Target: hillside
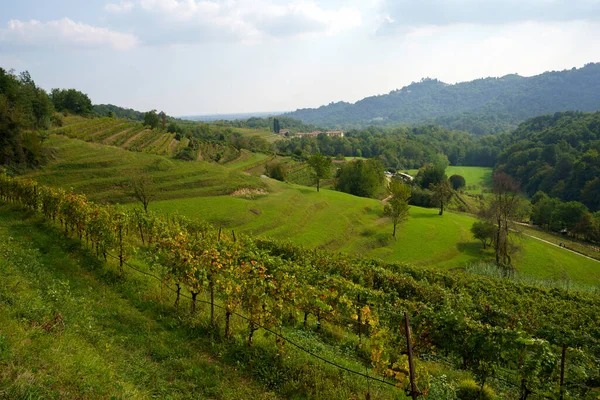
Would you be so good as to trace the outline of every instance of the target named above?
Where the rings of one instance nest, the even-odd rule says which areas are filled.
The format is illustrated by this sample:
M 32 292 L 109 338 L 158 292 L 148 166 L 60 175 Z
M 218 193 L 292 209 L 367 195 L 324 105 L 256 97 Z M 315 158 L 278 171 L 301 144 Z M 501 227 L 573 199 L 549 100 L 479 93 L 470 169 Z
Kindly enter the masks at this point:
M 522 77 L 518 75 L 509 75 L 498 78 L 488 78 L 450 85 L 435 79 L 425 79 L 384 95 L 371 96 L 352 104 L 344 102 L 334 103 L 314 109 L 300 109 L 284 115 L 316 125 L 333 128 L 337 127 L 346 128 L 369 125 L 415 124 L 434 123 L 451 129 L 464 130 L 477 134 L 495 133 L 508 130 L 519 122 L 538 115 L 570 110 L 593 111 L 600 109 L 600 63 L 591 63 L 582 68 L 562 71 L 547 72 L 533 77 Z
M 357 197 L 326 189 L 318 193 L 314 188 L 250 176 L 242 170 L 250 168 L 262 169 L 261 165 L 269 159 L 245 153 L 242 161 L 223 166 L 204 162 L 186 162 L 143 152 L 132 152 L 113 147 L 55 136 L 48 139 L 48 145 L 54 149 L 56 160 L 47 167 L 28 175 L 41 183 L 85 193 L 94 201 L 136 204 L 129 185 L 131 178 L 143 171 L 152 177 L 157 191 L 149 209 L 166 214 L 178 213 L 192 217 L 199 217 L 220 227 L 257 236 L 291 240 L 302 245 L 375 257 L 390 261 L 398 261 L 441 268 L 456 268 L 472 262 L 489 260 L 494 256 L 488 251 L 482 251 L 480 243 L 472 237 L 470 230 L 474 217 L 457 213 L 449 213 L 438 219 L 436 210 L 411 206 L 411 217 L 400 229 L 397 241 L 391 238 L 391 226 L 382 214 L 383 208 L 379 200 Z M 514 262 L 523 274 L 540 280 L 562 278 L 585 285 L 596 285 L 600 270 L 599 263 L 524 236 L 517 241 L 520 249 Z M 474 178 L 470 185 L 480 183 L 480 178 Z
M 186 218 L 127 212 L 121 208 L 90 203 L 82 196 L 0 175 L 0 202 L 13 204 L 0 206 L 0 268 L 6 278 L 0 286 L 0 317 L 11 330 L 0 335 L 0 364 L 18 379 L 7 378 L 6 387 L 11 397 L 20 397 L 103 398 L 111 395 L 131 398 L 168 397 L 192 397 L 247 398 L 257 385 L 288 398 L 346 399 L 351 398 L 403 398 L 409 392 L 403 311 L 410 314 L 417 385 L 433 399 L 450 399 L 466 377 L 492 385 L 502 398 L 516 398 L 523 387 L 538 397 L 556 397 L 562 389 L 572 398 L 596 398 L 598 386 L 597 358 L 600 347 L 597 334 L 598 296 L 481 277 L 458 271 L 438 271 L 300 248 L 291 244 L 230 234 Z M 238 386 L 232 369 L 220 366 L 221 360 L 253 378 Z M 29 336 L 24 345 L 19 331 Z M 46 364 L 59 366 L 45 370 Z
M 592 113 L 582 113 L 566 112 L 534 118 L 522 123 L 514 132 L 503 138 L 504 151 L 498 156 L 497 164 L 504 171 L 518 179 L 522 184 L 523 189 L 531 196 L 540 190 L 551 196 L 566 201 L 581 201 L 593 211 L 600 210 L 600 112 Z

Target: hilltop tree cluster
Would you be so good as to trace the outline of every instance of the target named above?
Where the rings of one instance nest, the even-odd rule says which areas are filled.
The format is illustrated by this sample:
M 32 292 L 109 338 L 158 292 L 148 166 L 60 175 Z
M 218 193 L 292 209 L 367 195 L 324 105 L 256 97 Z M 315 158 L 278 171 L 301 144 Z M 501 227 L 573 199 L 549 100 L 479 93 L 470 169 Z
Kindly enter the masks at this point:
M 56 88 L 51 90 L 50 97 L 57 112 L 69 112 L 80 115 L 91 115 L 93 111 L 92 103 L 90 99 L 86 94 L 74 89 L 60 89 Z

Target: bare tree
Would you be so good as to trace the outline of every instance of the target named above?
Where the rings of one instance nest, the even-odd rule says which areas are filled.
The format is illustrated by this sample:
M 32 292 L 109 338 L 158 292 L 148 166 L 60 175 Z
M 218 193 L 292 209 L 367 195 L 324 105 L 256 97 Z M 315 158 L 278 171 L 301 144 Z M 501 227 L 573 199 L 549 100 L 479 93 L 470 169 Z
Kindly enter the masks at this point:
M 141 202 L 143 206 L 145 212 L 147 212 L 147 209 L 150 202 L 154 197 L 155 193 L 155 188 L 154 183 L 151 176 L 145 173 L 139 173 L 132 177 L 130 182 L 134 197 Z
M 508 175 L 504 173 L 495 173 L 493 177 L 493 196 L 488 206 L 482 213 L 482 217 L 495 225 L 493 241 L 497 265 L 506 269 L 513 269 L 512 264 L 511 253 L 514 247 L 510 242 L 513 221 L 520 218 L 527 213 L 527 207 L 526 202 L 521 199 L 518 194 L 519 185 Z

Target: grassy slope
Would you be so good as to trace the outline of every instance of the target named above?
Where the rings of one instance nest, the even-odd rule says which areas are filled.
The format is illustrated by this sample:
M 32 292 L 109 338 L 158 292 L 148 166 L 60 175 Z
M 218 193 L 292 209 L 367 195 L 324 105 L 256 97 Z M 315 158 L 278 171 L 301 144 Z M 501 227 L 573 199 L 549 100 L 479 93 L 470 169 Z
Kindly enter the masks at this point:
M 276 398 L 269 391 L 241 375 L 236 369 L 217 359 L 203 348 L 203 344 L 183 328 L 175 328 L 177 318 L 167 316 L 167 307 L 149 307 L 145 301 L 157 296 L 139 281 L 116 282 L 114 275 L 101 269 L 98 261 L 79 249 L 74 242 L 57 236 L 53 230 L 42 224 L 2 207 L 0 213 L 0 312 L 0 397 L 13 398 L 55 398 L 65 399 L 88 398 L 125 398 L 130 399 L 153 398 Z
M 312 247 L 320 246 L 331 250 L 365 254 L 386 260 L 449 268 L 459 267 L 470 261 L 493 258 L 491 252 L 482 252 L 480 243 L 473 239 L 469 230 L 475 219 L 468 215 L 448 212 L 442 217 L 437 216 L 437 210 L 411 207 L 411 217 L 400 227 L 396 241 L 391 236 L 392 225 L 382 216 L 382 205 L 378 200 L 361 198 L 329 190 L 318 192 L 312 188 L 249 176 L 238 171 L 207 163 L 183 162 L 149 154 L 128 152 L 113 148 L 53 136 L 48 142 L 57 149 L 58 161 L 31 176 L 41 182 L 85 192 L 94 200 L 133 201 L 126 188 L 127 178 L 142 168 L 148 168 L 158 187 L 157 200 L 149 205 L 152 210 L 171 213 L 176 212 L 210 221 L 219 226 L 252 234 L 292 240 L 296 243 Z M 581 283 L 597 285 L 600 274 L 600 264 L 524 236 L 519 242 L 523 250 L 514 258 L 518 268 L 525 274 L 538 278 L 560 277 L 564 276 Z M 239 188 L 266 189 L 270 194 L 245 198 L 226 195 Z M 465 169 L 484 180 L 486 168 Z

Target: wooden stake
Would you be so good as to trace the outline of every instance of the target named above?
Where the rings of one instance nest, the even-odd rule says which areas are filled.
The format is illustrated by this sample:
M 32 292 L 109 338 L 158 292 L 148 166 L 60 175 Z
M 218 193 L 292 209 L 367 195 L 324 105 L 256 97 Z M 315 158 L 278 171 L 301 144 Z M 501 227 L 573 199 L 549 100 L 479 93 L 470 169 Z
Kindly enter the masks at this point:
M 414 374 L 413 355 L 412 351 L 411 334 L 408 313 L 404 312 L 405 327 L 406 333 L 407 343 L 407 347 L 409 362 L 409 375 L 411 387 L 411 391 L 410 393 L 413 400 L 416 400 L 418 396 Z
M 566 350 L 566 346 L 564 345 L 563 344 L 562 349 L 561 365 L 560 380 L 560 399 L 562 400 L 564 397 L 564 376 L 565 368 Z

